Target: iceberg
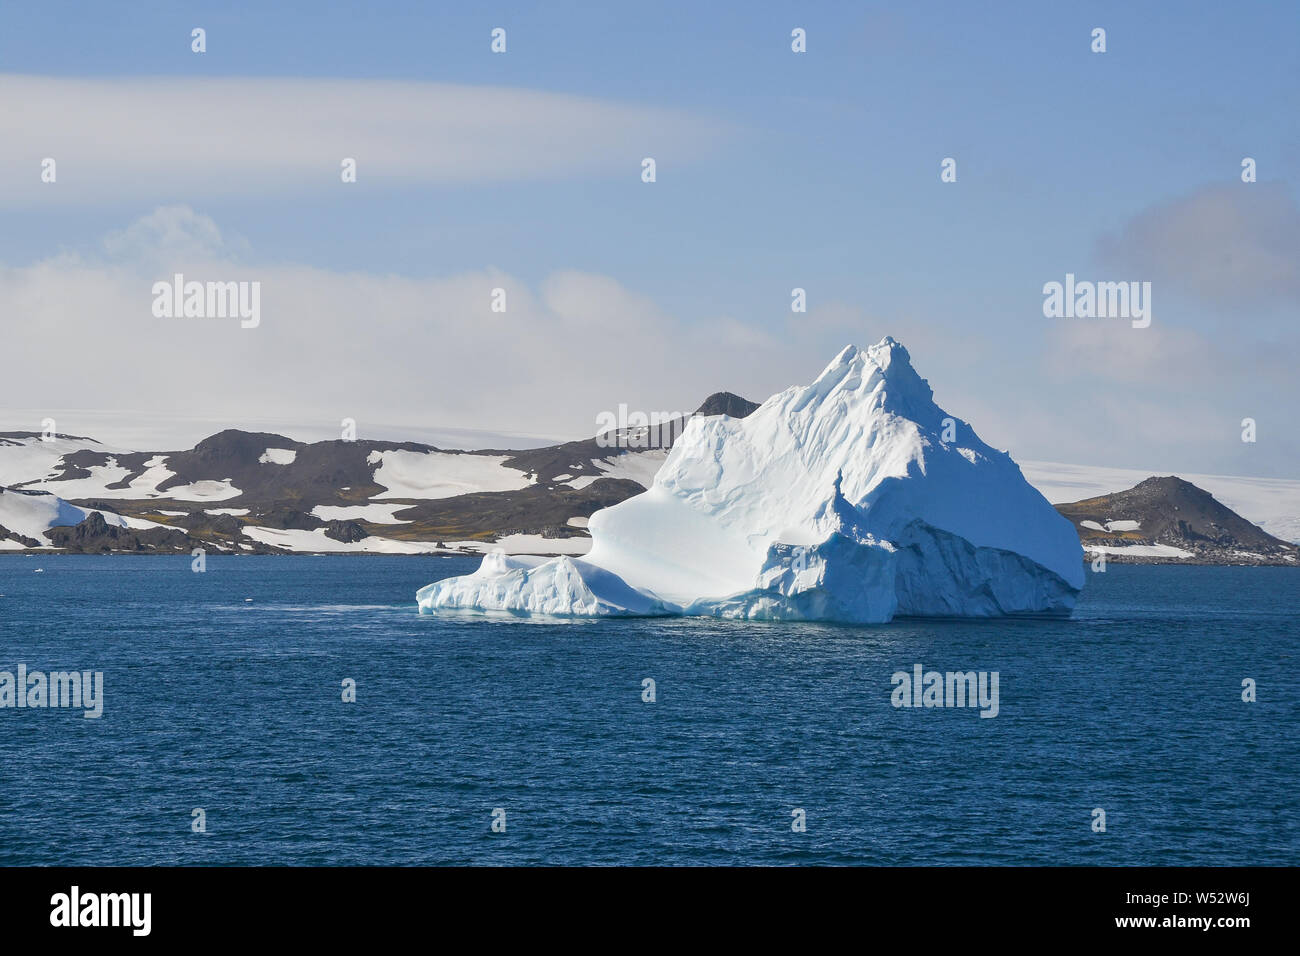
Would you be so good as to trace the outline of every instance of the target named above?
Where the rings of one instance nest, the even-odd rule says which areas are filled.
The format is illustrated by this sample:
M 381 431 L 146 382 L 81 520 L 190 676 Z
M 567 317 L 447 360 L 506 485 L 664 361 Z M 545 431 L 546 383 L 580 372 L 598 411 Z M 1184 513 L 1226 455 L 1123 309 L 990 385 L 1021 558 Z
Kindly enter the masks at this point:
M 487 555 L 476 573 L 437 581 L 416 592 L 421 612 L 460 609 L 560 616 L 697 615 L 750 619 L 883 623 L 897 616 L 994 616 L 1020 614 L 1069 614 L 1085 579 L 1077 531 L 1025 479 L 1010 455 L 987 446 L 967 423 L 941 410 L 903 345 L 888 337 L 870 348 L 845 347 L 812 384 L 782 390 L 743 419 L 722 415 L 691 419 L 646 492 L 595 513 L 588 522 L 593 546 L 584 558 Z

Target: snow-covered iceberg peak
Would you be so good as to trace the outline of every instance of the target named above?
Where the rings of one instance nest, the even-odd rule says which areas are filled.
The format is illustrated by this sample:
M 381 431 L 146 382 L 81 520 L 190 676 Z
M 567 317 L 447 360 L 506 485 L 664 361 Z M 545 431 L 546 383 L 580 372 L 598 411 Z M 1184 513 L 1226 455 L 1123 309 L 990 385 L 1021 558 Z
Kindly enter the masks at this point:
M 418 592 L 421 609 L 457 607 L 582 615 L 678 613 L 742 617 L 880 622 L 897 615 L 987 615 L 1069 611 L 1083 582 L 1081 549 L 1073 526 L 1027 483 L 1009 456 L 984 444 L 968 424 L 937 407 L 929 384 L 914 371 L 906 348 L 889 337 L 866 349 L 845 347 L 810 385 L 793 387 L 773 396 L 745 419 L 717 416 L 691 419 L 647 492 L 591 516 L 592 548 L 586 557 L 489 570 L 434 583 Z

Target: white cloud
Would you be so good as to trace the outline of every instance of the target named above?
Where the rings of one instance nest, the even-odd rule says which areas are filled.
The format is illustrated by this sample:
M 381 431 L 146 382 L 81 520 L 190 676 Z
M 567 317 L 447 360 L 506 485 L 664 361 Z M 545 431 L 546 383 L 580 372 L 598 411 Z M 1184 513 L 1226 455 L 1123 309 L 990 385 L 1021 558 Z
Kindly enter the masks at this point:
M 133 222 L 125 229 L 111 233 L 105 237 L 102 244 L 105 252 L 112 260 L 150 262 L 162 257 L 170 261 L 204 259 L 225 255 L 236 255 L 247 250 L 247 244 L 240 238 L 230 243 L 211 217 L 195 213 L 188 205 L 163 206 Z
M 403 81 L 219 77 L 83 78 L 0 75 L 0 115 L 4 115 L 4 149 L 0 154 L 0 202 L 79 202 L 182 195 L 192 202 L 215 196 L 251 195 L 340 188 L 340 161 L 351 156 L 358 164 L 358 186 L 392 184 L 455 184 L 544 179 L 623 170 L 635 182 L 644 155 L 681 162 L 701 154 L 727 134 L 722 124 L 679 111 L 541 91 Z M 57 161 L 57 183 L 42 183 L 40 162 L 48 156 Z
M 495 267 L 442 277 L 414 277 L 266 263 L 233 251 L 214 220 L 187 207 L 162 207 L 110 236 L 98 254 L 56 256 L 27 266 L 0 268 L 0 314 L 7 317 L 3 338 L 7 392 L 31 407 L 146 409 L 212 421 L 275 419 L 335 425 L 341 417 L 391 424 L 495 428 L 574 437 L 595 432 L 595 412 L 626 402 L 633 407 L 693 409 L 711 391 L 727 387 L 762 396 L 788 384 L 790 353 L 773 348 L 765 336 L 730 318 L 688 325 L 610 277 L 576 271 L 553 272 L 534 287 Z M 152 314 L 152 284 L 182 271 L 188 281 L 261 282 L 261 326 L 241 329 L 237 319 L 159 319 Z M 507 312 L 491 312 L 492 289 L 507 290 Z M 753 344 L 765 346 L 759 363 L 734 351 Z M 814 372 L 827 357 L 814 351 L 806 363 Z

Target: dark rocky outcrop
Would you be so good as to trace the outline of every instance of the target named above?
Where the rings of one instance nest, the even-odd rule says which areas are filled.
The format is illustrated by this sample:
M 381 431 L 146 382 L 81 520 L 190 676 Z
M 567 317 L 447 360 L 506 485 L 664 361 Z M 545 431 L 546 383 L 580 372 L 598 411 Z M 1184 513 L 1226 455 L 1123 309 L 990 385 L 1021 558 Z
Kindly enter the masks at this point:
M 369 536 L 368 532 L 356 521 L 338 520 L 329 520 L 324 527 L 324 534 L 331 539 L 346 543 L 356 543 Z
M 0 541 L 9 540 L 15 541 L 28 548 L 42 547 L 42 543 L 4 527 L 0 524 Z
M 711 394 L 694 414 L 707 416 L 724 414 L 736 418 L 745 418 L 758 408 L 759 404 L 745 399 L 732 393 L 726 391 Z
M 76 552 L 99 552 L 116 551 L 139 552 L 177 552 L 190 550 L 192 542 L 183 531 L 160 528 L 138 530 L 109 525 L 100 512 L 90 512 L 83 521 L 72 527 L 62 526 L 50 529 L 48 535 L 50 546 Z

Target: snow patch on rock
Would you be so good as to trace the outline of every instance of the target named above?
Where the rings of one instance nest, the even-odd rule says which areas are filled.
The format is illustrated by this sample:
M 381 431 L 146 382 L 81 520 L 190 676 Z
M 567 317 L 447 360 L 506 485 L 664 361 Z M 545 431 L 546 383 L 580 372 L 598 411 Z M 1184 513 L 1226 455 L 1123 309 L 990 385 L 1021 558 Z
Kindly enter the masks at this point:
M 396 498 L 427 499 L 442 499 L 470 493 L 519 490 L 532 484 L 532 480 L 522 472 L 502 466 L 508 457 L 464 453 L 395 451 L 371 452 L 367 460 L 377 466 L 373 480 L 387 489 L 384 493 L 374 496 L 374 500 Z
M 271 448 L 267 448 L 259 458 L 258 462 L 263 464 L 268 463 L 280 465 L 288 465 L 293 463 L 296 459 L 297 451 L 293 449 Z

